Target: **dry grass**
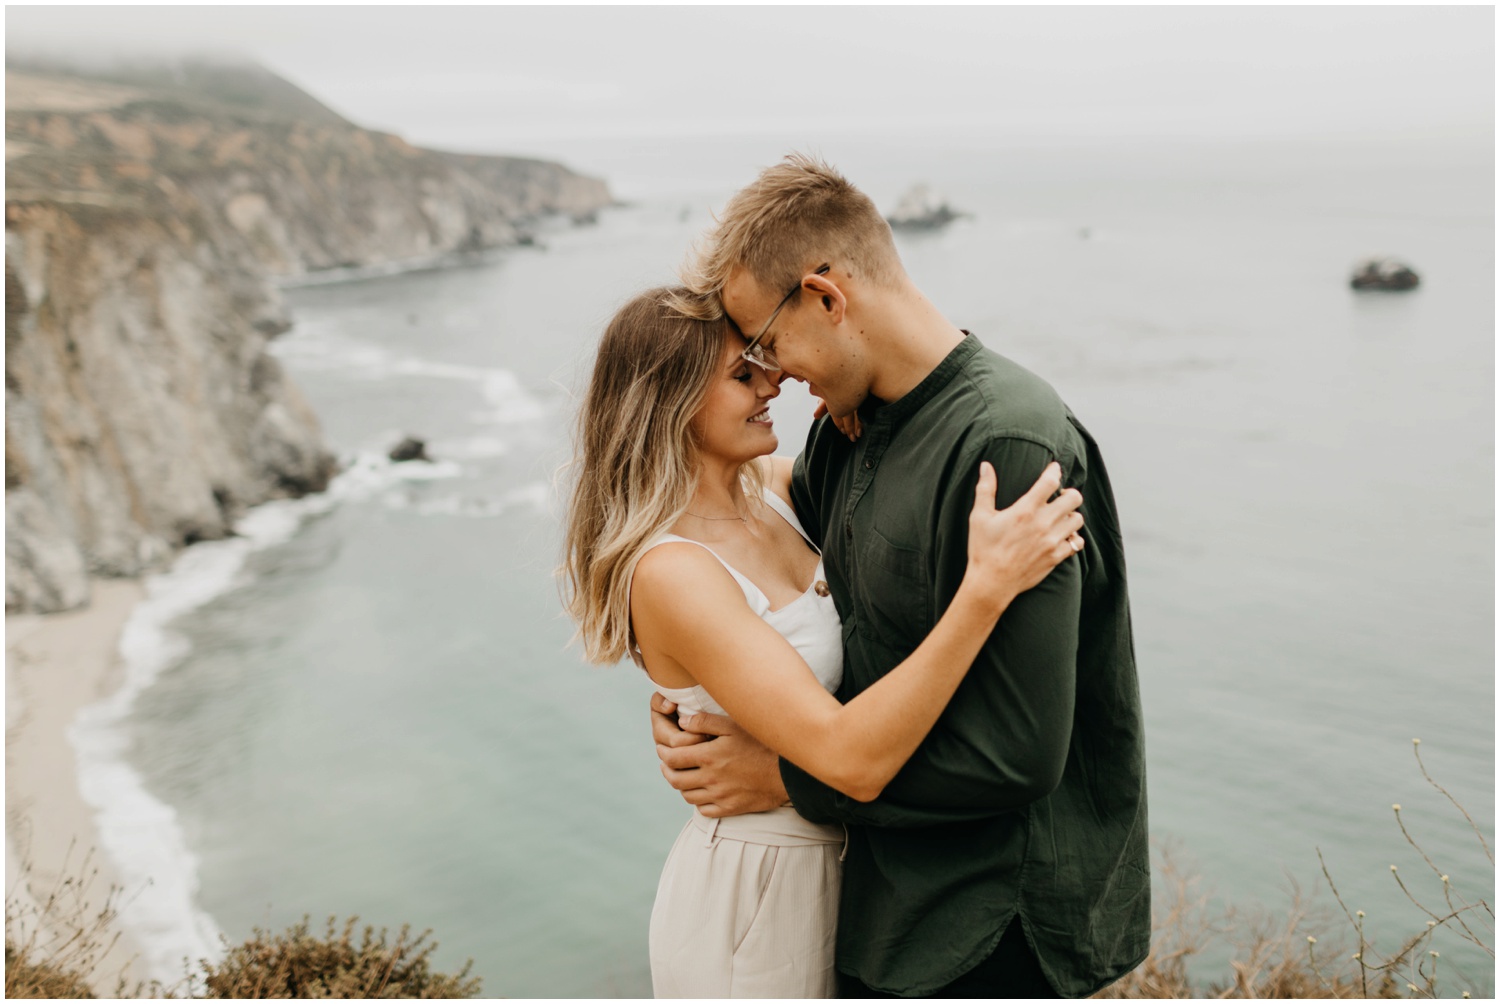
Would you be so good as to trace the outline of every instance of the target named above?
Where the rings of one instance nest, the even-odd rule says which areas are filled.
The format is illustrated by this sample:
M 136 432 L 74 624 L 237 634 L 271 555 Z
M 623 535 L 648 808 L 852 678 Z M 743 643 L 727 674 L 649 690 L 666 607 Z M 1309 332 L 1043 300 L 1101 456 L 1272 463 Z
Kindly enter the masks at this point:
M 340 929 L 335 918 L 329 918 L 324 936 L 311 935 L 307 917 L 282 934 L 272 935 L 257 929 L 251 939 L 232 949 L 220 963 L 202 963 L 202 998 L 438 999 L 473 998 L 480 993 L 480 979 L 469 976 L 470 962 L 455 976 L 432 973 L 428 959 L 438 945 L 427 941 L 429 931 L 412 938 L 404 925 L 391 941 L 386 930 L 365 926 L 357 943 L 353 936 L 359 919 L 351 916 Z
M 1318 850 L 1324 876 L 1341 910 L 1356 933 L 1357 945 L 1351 960 L 1357 963 L 1361 987 L 1393 983 L 1413 997 L 1436 997 L 1439 991 L 1438 976 L 1441 954 L 1432 946 L 1440 932 L 1474 946 L 1494 962 L 1494 910 L 1485 898 L 1464 896 L 1407 829 L 1398 803 L 1391 808 L 1404 839 L 1439 881 L 1444 903 L 1436 908 L 1416 898 L 1395 864 L 1389 866 L 1392 877 L 1404 895 L 1426 919 L 1423 929 L 1408 937 L 1396 952 L 1382 955 L 1366 937 L 1363 911 L 1350 912 Z M 1443 795 L 1466 820 L 1491 871 L 1489 887 L 1493 888 L 1493 854 L 1481 830 L 1464 806 L 1428 772 L 1421 758 L 1420 739 L 1412 739 L 1412 748 L 1419 770 L 1430 786 Z M 1472 994 L 1465 990 L 1460 996 L 1468 999 Z
M 1284 917 L 1243 913 L 1228 907 L 1214 911 L 1196 876 L 1180 868 L 1170 849 L 1159 854 L 1160 886 L 1154 891 L 1152 951 L 1144 963 L 1125 978 L 1095 996 L 1102 998 L 1437 998 L 1441 953 L 1433 946 L 1440 933 L 1467 942 L 1494 960 L 1494 912 L 1487 899 L 1465 897 L 1408 831 L 1399 804 L 1391 807 L 1404 839 L 1441 883 L 1443 904 L 1434 906 L 1417 899 L 1394 864 L 1390 874 L 1423 919 L 1423 926 L 1391 952 L 1380 952 L 1366 932 L 1364 911 L 1350 911 L 1325 863 L 1322 875 L 1349 928 L 1341 930 L 1337 913 L 1311 911 L 1294 885 L 1291 906 Z M 1451 803 L 1472 828 L 1480 850 L 1493 871 L 1493 854 L 1480 828 L 1458 800 L 1430 775 L 1420 757 L 1420 740 L 1413 740 L 1413 750 L 1422 777 Z M 1215 981 L 1195 983 L 1187 971 L 1193 959 L 1228 954 L 1228 972 Z M 1447 982 L 1466 982 L 1461 975 L 1444 973 Z
M 1132 973 L 1095 996 L 1102 999 L 1349 998 L 1401 996 L 1393 979 L 1378 981 L 1372 986 L 1362 986 L 1354 969 L 1336 960 L 1349 957 L 1326 934 L 1333 921 L 1308 907 L 1304 896 L 1294 888 L 1291 905 L 1284 916 L 1214 907 L 1199 878 L 1181 867 L 1169 849 L 1158 856 L 1159 887 L 1154 891 L 1152 948 L 1147 960 Z M 1204 983 L 1189 976 L 1190 964 L 1206 955 L 1221 956 L 1228 952 L 1227 970 L 1221 978 Z
M 98 995 L 76 974 L 47 963 L 32 963 L 30 955 L 7 940 L 5 956 L 6 997 L 12 999 L 95 999 Z
M 276 936 L 257 929 L 248 941 L 226 950 L 220 962 L 199 961 L 200 972 L 171 987 L 117 978 L 109 996 L 119 998 L 288 998 L 449 999 L 478 997 L 481 981 L 469 975 L 470 963 L 454 976 L 432 972 L 430 957 L 437 946 L 425 931 L 413 938 L 405 925 L 394 936 L 367 926 L 356 939 L 357 918 L 349 918 L 341 927 L 330 917 L 325 934 L 314 936 L 305 920 Z M 91 891 L 97 876 L 91 852 L 70 868 L 71 849 L 62 869 L 64 876 L 45 889 L 34 888 L 30 865 L 23 865 L 18 886 L 6 892 L 5 997 L 12 999 L 98 999 L 99 966 L 115 943 L 119 889 L 112 888 L 101 899 Z
M 5 990 L 7 998 L 74 999 L 98 997 L 93 985 L 97 980 L 96 970 L 119 937 L 114 932 L 119 890 L 113 887 L 100 898 L 93 888 L 99 874 L 93 864 L 93 852 L 83 855 L 76 868 L 68 865 L 77 848 L 70 846 L 58 879 L 42 889 L 35 886 L 30 864 L 21 865 L 18 887 L 7 891 L 5 906 Z M 143 996 L 148 989 L 144 984 L 129 985 L 123 976 L 117 978 L 112 997 Z

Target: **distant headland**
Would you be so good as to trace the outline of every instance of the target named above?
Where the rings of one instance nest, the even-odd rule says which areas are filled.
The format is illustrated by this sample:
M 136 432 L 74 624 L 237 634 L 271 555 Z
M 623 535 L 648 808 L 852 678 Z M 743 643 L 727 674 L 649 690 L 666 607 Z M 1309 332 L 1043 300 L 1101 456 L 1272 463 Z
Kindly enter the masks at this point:
M 265 347 L 291 324 L 275 281 L 333 269 L 429 262 L 531 241 L 531 224 L 552 213 L 583 221 L 613 202 L 605 182 L 541 160 L 432 151 L 351 123 L 298 87 L 255 64 L 219 59 L 137 60 L 89 70 L 8 54 L 6 80 L 6 391 L 7 611 L 54 612 L 87 604 L 91 577 L 130 577 L 161 566 L 182 545 L 225 536 L 242 510 L 263 501 L 323 489 L 336 466 L 309 408 Z

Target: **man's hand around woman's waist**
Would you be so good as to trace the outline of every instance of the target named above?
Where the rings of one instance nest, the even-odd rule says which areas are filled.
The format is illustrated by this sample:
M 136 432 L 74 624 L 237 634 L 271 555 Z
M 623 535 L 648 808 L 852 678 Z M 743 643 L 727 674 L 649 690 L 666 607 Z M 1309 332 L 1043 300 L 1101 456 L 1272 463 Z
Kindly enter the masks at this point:
M 781 779 L 778 756 L 724 716 L 704 712 L 688 716 L 679 724 L 675 705 L 657 692 L 651 699 L 652 731 L 662 772 L 668 783 L 705 816 L 715 818 L 765 811 L 785 805 L 789 801 Z

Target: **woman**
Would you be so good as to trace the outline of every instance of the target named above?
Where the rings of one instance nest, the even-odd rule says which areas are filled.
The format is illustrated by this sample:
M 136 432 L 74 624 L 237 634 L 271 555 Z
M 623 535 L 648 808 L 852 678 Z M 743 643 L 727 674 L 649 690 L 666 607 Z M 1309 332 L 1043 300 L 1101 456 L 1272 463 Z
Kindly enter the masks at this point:
M 778 444 L 767 409 L 779 390 L 765 372 L 741 357 L 745 341 L 729 322 L 688 319 L 668 306 L 677 290 L 659 289 L 641 294 L 619 311 L 603 335 L 579 420 L 575 486 L 568 514 L 565 567 L 570 607 L 592 661 L 613 663 L 629 653 L 680 712 L 726 713 L 764 744 L 855 800 L 874 799 L 925 738 L 1008 603 L 1081 547 L 1078 493 L 1070 490 L 1047 502 L 1061 480 L 1055 463 L 1014 507 L 994 510 L 995 473 L 983 464 L 970 521 L 967 575 L 947 611 L 913 655 L 845 706 L 832 697 L 843 671 L 840 627 L 819 557 L 788 503 L 791 461 L 769 456 Z M 767 812 L 710 820 L 697 811 L 678 837 L 662 874 L 651 922 L 651 965 L 657 997 L 828 997 L 834 995 L 833 947 L 843 829 L 809 823 L 787 806 Z

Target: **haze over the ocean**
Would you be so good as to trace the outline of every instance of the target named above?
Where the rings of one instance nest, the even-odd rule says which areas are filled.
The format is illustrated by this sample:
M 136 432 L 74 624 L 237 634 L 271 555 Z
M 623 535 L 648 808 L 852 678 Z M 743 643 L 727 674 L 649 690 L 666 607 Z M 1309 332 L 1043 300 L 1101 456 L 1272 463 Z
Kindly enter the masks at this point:
M 1252 137 L 1382 133 L 1483 134 L 1494 125 L 1494 10 L 1489 7 L 1188 8 L 628 7 L 11 7 L 6 10 L 7 47 L 70 52 L 233 50 L 249 55 L 304 87 L 355 121 L 431 146 L 548 154 L 560 139 L 824 132 L 832 135 L 937 130 L 1019 137 Z

